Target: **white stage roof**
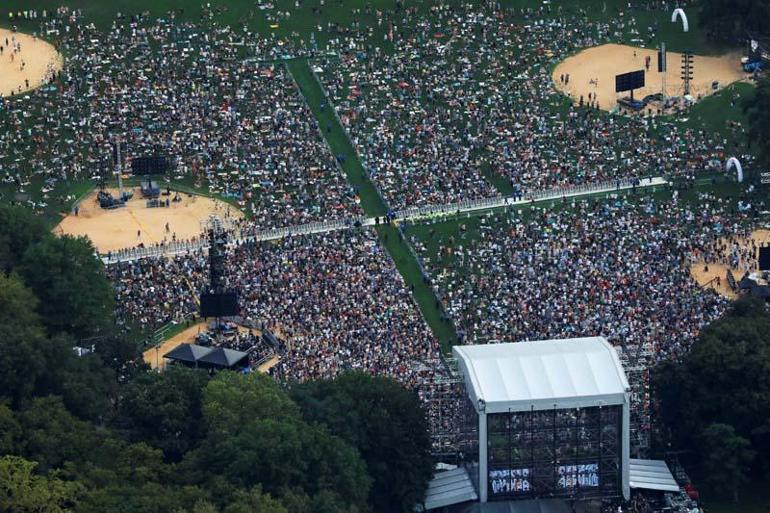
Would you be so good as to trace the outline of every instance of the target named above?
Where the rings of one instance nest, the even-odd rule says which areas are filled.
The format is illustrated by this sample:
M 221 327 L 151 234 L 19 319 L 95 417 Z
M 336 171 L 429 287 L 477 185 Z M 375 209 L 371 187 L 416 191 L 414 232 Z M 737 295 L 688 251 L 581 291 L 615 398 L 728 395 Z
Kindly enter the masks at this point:
M 665 462 L 661 460 L 652 460 L 630 459 L 630 488 L 643 489 L 673 492 L 678 492 L 680 488 Z
M 456 346 L 452 349 L 464 377 L 469 396 L 475 407 L 479 409 L 479 399 L 484 400 L 486 413 L 517 411 L 573 408 L 624 404 L 629 386 L 615 349 L 602 337 L 582 338 L 495 344 Z

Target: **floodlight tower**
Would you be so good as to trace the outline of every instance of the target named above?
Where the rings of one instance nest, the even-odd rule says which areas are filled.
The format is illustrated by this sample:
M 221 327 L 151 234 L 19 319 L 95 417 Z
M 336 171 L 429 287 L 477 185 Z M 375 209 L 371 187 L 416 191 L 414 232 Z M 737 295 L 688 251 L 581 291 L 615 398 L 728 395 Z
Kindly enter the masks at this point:
M 694 55 L 691 50 L 686 50 L 682 55 L 682 73 L 681 77 L 684 83 L 684 95 L 690 95 L 690 83 L 693 77 L 693 67 Z

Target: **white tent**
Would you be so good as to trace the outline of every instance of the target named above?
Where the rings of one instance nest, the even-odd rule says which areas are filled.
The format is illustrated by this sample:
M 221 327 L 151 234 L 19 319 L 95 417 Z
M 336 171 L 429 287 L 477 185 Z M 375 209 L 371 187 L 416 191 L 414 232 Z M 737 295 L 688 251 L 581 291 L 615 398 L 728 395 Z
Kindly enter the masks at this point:
M 487 415 L 498 413 L 611 406 L 622 405 L 622 489 L 624 497 L 628 498 L 630 494 L 629 484 L 630 422 L 629 414 L 630 388 L 616 351 L 603 337 L 592 337 L 528 342 L 459 346 L 452 347 L 464 380 L 467 395 L 478 415 L 479 451 L 478 489 L 481 502 L 487 502 Z
M 478 410 L 478 400 L 483 401 L 487 413 L 585 407 L 623 404 L 629 386 L 617 354 L 612 346 L 602 337 L 464 346 L 455 346 L 453 350 L 466 381 L 469 396 Z
M 630 487 L 637 489 L 644 489 L 673 492 L 678 492 L 680 488 L 669 469 L 665 461 L 659 460 L 630 459 Z

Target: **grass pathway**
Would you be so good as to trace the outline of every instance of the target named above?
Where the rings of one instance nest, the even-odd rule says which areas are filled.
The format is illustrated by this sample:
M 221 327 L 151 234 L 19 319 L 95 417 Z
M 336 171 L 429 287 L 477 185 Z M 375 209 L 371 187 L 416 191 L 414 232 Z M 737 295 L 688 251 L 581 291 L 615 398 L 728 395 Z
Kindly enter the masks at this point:
M 306 59 L 288 61 L 286 65 L 300 89 L 307 103 L 317 120 L 321 131 L 330 149 L 335 156 L 341 157 L 341 167 L 346 174 L 348 181 L 356 190 L 361 200 L 361 206 L 368 217 L 383 216 L 389 208 L 366 173 L 357 153 L 351 144 L 344 130 L 334 114 L 333 109 L 320 84 L 310 67 Z M 444 351 L 448 351 L 457 339 L 454 327 L 450 320 L 446 317 L 431 285 L 423 279 L 423 272 L 413 251 L 397 228 L 381 225 L 376 228 L 382 243 L 393 259 L 398 270 L 415 298 L 424 317 L 441 344 Z

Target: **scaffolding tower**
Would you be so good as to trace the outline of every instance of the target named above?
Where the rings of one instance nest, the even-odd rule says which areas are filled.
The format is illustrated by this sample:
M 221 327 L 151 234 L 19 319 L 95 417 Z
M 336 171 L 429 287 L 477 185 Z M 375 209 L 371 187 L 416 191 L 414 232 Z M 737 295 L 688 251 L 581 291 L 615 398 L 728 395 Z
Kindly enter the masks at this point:
M 647 343 L 638 345 L 628 345 L 620 350 L 620 360 L 626 374 L 629 383 L 631 396 L 630 401 L 630 431 L 631 455 L 638 458 L 646 455 L 650 448 L 651 418 L 650 381 L 650 368 L 654 361 L 654 351 Z
M 461 408 L 463 395 L 463 381 L 457 367 L 456 358 L 438 358 L 418 363 L 416 370 L 418 377 L 417 392 L 419 397 L 424 404 L 428 420 L 433 456 L 442 461 L 454 461 L 458 458 L 461 451 L 462 429 L 463 424 Z

